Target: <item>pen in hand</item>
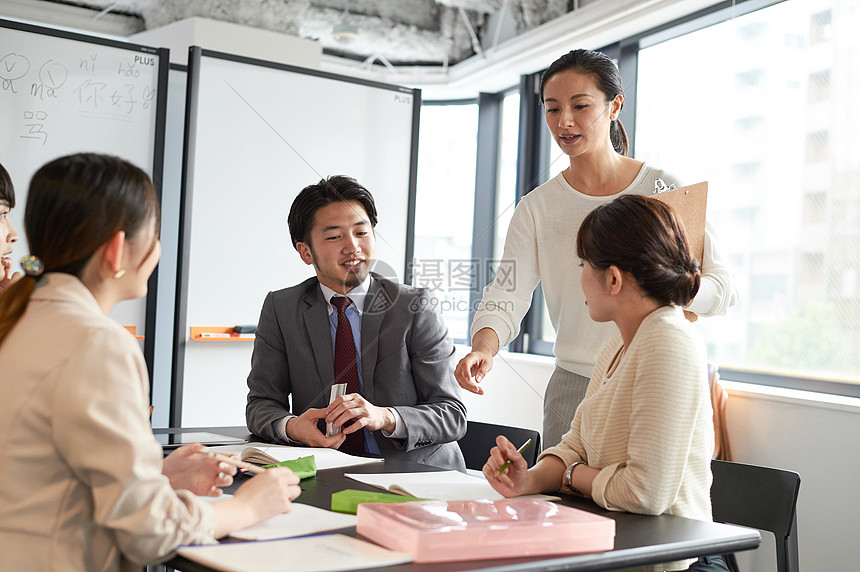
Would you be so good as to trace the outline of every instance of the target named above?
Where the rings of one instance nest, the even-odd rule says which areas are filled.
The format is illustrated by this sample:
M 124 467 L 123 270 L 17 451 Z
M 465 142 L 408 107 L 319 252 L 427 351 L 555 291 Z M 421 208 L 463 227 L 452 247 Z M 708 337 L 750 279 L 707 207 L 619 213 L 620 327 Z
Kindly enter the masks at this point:
M 532 445 L 532 438 L 530 438 L 517 449 L 517 452 L 521 454 Z M 512 460 L 508 460 L 499 468 L 498 473 L 500 474 L 507 468 L 512 464 Z
M 203 454 L 218 461 L 227 463 L 237 467 L 238 468 L 247 470 L 254 473 L 260 473 L 266 470 L 265 468 L 243 461 L 237 459 L 217 452 L 206 449 L 204 449 Z

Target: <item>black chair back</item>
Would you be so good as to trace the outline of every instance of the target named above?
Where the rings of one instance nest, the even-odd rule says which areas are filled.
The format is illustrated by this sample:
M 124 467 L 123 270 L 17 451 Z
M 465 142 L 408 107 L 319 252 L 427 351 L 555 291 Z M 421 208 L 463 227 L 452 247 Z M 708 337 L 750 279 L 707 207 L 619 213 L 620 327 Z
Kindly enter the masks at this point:
M 496 437 L 501 434 L 508 438 L 516 447 L 520 447 L 527 439 L 532 438 L 532 445 L 523 454 L 530 468 L 534 465 L 541 450 L 540 433 L 535 430 L 471 421 L 467 421 L 467 433 L 458 442 L 465 459 L 467 469 L 481 470 L 488 458 L 490 449 L 496 445 Z
M 800 475 L 792 471 L 718 460 L 712 460 L 713 481 L 711 495 L 714 521 L 750 527 L 768 531 L 775 535 L 777 554 L 777 568 L 779 572 L 799 572 L 796 506 L 800 483 Z

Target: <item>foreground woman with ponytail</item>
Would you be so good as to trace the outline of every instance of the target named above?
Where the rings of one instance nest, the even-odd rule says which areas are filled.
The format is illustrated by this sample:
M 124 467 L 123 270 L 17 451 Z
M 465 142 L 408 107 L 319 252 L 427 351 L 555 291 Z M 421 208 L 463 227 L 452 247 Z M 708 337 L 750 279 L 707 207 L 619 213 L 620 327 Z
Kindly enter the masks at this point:
M 159 258 L 159 207 L 153 186 L 144 172 L 119 158 L 83 153 L 61 158 L 42 167 L 32 178 L 23 222 L 32 254 L 21 261 L 26 274 L 0 296 L 0 454 L 8 473 L 0 492 L 0 570 L 139 570 L 141 565 L 167 559 L 178 545 L 208 542 L 291 509 L 291 500 L 299 495 L 298 479 L 290 470 L 268 470 L 241 486 L 233 498 L 204 504 L 189 491 L 212 494 L 210 477 L 193 474 L 194 451 L 173 454 L 165 460 L 148 424 L 148 376 L 137 341 L 106 316 L 118 301 L 145 296 L 149 277 Z
M 505 496 L 558 491 L 587 496 L 606 509 L 653 515 L 668 514 L 708 521 L 712 519 L 710 499 L 711 467 L 714 439 L 705 346 L 695 327 L 686 320 L 681 309 L 693 298 L 700 286 L 700 273 L 683 230 L 672 210 L 661 201 L 628 194 L 594 210 L 583 221 L 576 242 L 582 273 L 581 284 L 590 317 L 597 322 L 614 322 L 618 330 L 600 353 L 585 396 L 560 444 L 545 450 L 531 471 L 512 443 L 500 435 L 483 472 L 493 487 Z M 726 570 L 721 557 L 666 563 L 653 570 Z M 509 458 L 513 464 L 500 475 L 497 470 Z

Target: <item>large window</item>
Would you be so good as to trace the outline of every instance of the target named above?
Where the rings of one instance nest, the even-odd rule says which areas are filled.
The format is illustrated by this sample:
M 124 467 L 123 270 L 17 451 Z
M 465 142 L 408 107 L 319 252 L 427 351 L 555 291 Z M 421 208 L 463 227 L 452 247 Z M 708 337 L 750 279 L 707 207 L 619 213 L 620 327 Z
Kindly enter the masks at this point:
M 736 379 L 856 395 L 860 374 L 860 200 L 860 109 L 853 100 L 860 11 L 841 0 L 785 0 L 754 11 L 767 1 L 739 1 L 734 8 L 704 13 L 608 47 L 605 51 L 619 62 L 628 97 L 625 122 L 635 157 L 669 171 L 686 183 L 709 181 L 708 219 L 716 229 L 721 256 L 735 275 L 742 301 L 723 317 L 703 318 L 697 322 L 708 344 L 710 359 Z M 568 159 L 549 138 L 534 91 L 538 73 L 523 77 L 521 92 L 482 98 L 481 113 L 475 104 L 425 107 L 422 113 L 416 230 L 415 283 L 433 287 L 454 339 L 468 341 L 469 290 L 487 284 L 474 257 L 499 259 L 517 191 L 528 191 L 568 166 Z M 550 354 L 555 335 L 538 288 L 532 309 L 511 349 Z M 484 103 L 498 110 L 498 134 L 481 136 L 488 123 Z M 494 137 L 498 137 L 498 157 L 482 151 Z M 486 173 L 496 173 L 495 192 L 486 192 Z M 486 246 L 487 225 L 494 224 L 492 246 Z M 494 214 L 474 228 L 482 212 Z
M 860 377 L 860 115 L 856 102 L 859 12 L 851 3 L 833 0 L 790 0 L 639 50 L 635 138 L 635 156 L 674 173 L 687 183 L 709 180 L 708 217 L 718 234 L 720 250 L 736 275 L 742 302 L 722 317 L 697 321 L 709 347 L 710 359 L 723 367 L 793 377 L 816 377 L 857 382 Z
M 422 106 L 420 121 L 419 155 L 415 226 L 415 243 L 412 276 L 413 284 L 431 289 L 437 298 L 438 307 L 454 339 L 461 340 L 468 338 L 469 303 L 475 269 L 472 260 L 473 222 L 475 188 L 478 105 L 474 103 L 440 105 L 426 104 Z

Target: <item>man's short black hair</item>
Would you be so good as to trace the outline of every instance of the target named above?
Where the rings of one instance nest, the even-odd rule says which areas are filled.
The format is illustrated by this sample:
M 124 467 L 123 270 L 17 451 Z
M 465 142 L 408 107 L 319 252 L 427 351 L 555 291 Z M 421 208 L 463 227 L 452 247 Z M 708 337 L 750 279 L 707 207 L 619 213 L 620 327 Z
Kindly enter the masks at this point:
M 321 180 L 317 183 L 305 187 L 293 201 L 288 217 L 288 224 L 292 242 L 295 248 L 299 242 L 308 243 L 316 211 L 332 203 L 354 201 L 362 205 L 367 214 L 371 227 L 375 227 L 377 222 L 377 213 L 373 197 L 368 190 L 351 177 L 340 175 L 336 175 Z

